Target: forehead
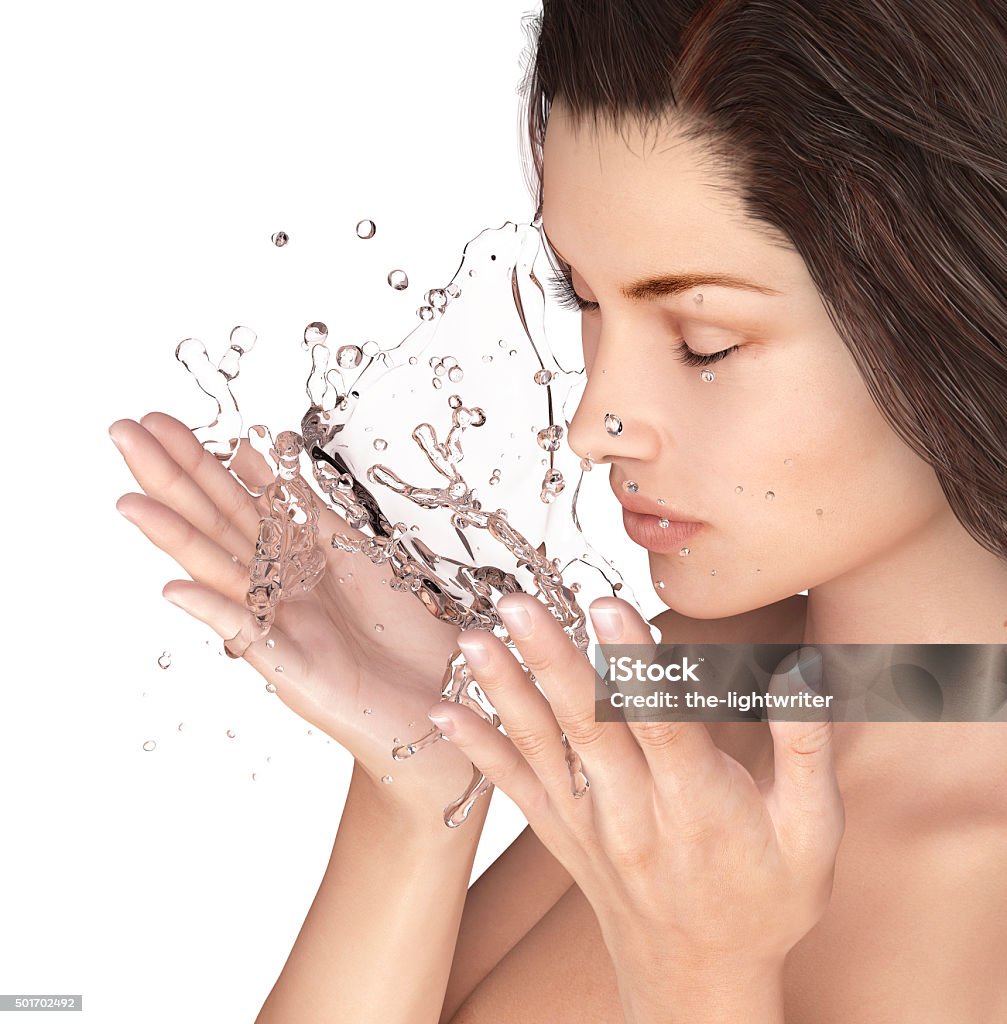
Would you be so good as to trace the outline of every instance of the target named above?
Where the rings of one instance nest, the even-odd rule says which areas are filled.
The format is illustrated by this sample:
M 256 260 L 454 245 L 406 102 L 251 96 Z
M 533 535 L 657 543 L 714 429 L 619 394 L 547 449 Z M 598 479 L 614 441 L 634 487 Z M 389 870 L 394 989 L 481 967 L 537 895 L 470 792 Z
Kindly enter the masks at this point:
M 551 108 L 544 144 L 543 177 L 543 222 L 550 239 L 574 264 L 587 263 L 603 250 L 612 270 L 629 275 L 662 263 L 659 269 L 681 271 L 713 267 L 743 271 L 769 259 L 774 246 L 768 226 L 747 218 L 735 183 L 718 167 L 711 152 L 700 141 L 686 139 L 673 117 L 644 128 L 635 118 L 613 125 L 608 119 L 574 118 L 564 103 L 558 102 Z

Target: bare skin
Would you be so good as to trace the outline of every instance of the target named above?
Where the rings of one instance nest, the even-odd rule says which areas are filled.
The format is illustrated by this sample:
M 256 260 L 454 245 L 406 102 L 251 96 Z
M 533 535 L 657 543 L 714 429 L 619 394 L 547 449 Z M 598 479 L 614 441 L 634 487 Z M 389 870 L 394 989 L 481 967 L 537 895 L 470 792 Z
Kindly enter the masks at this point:
M 704 523 L 688 558 L 651 552 L 651 572 L 669 609 L 657 621 L 667 641 L 826 643 L 1001 643 L 1007 640 L 1007 564 L 979 546 L 956 521 L 930 468 L 897 439 L 869 398 L 797 254 L 755 228 L 712 181 L 700 152 L 676 144 L 648 151 L 639 138 L 575 131 L 556 107 L 547 136 L 545 230 L 573 266 L 572 286 L 595 307 L 584 318 L 584 349 L 589 382 L 567 437 L 575 451 L 609 467 L 613 489 L 635 479 L 641 496 Z M 591 910 L 563 867 L 527 830 L 466 895 L 465 886 L 483 812 L 448 839 L 427 825 L 469 774 L 465 759 L 442 744 L 393 788 L 376 783 L 385 762 L 388 725 L 418 716 L 435 696 L 455 631 L 384 591 L 378 573 L 360 572 L 353 600 L 337 586 L 323 587 L 277 613 L 277 649 L 291 666 L 278 697 L 354 752 L 357 767 L 332 860 L 290 958 L 260 1017 L 261 1021 L 332 1020 L 341 1012 L 359 1022 L 440 1020 L 621 1020 L 611 965 Z M 784 977 L 787 1021 L 993 1021 L 1007 1018 L 1007 1002 L 992 980 L 1000 966 L 1007 893 L 1002 871 L 1007 845 L 1003 724 L 837 724 L 836 766 L 848 818 L 832 902 L 819 922 L 791 952 Z M 154 413 L 140 425 L 122 421 L 113 430 L 145 495 L 129 495 L 118 504 L 152 541 L 175 558 L 195 582 L 171 581 L 163 592 L 226 638 L 236 633 L 260 508 L 242 494 L 178 422 Z M 709 286 L 638 303 L 625 298 L 625 282 L 675 270 L 758 276 L 775 296 Z M 751 772 L 764 776 L 771 745 L 761 726 L 712 726 L 714 740 Z M 683 337 L 695 351 L 710 353 L 737 346 L 710 382 L 673 355 Z M 254 649 L 246 659 L 265 679 L 274 679 L 273 656 Z M 372 633 L 377 611 L 398 614 L 396 635 Z M 604 416 L 614 410 L 626 427 L 616 439 L 604 429 Z M 355 698 L 365 698 L 376 714 L 364 717 Z M 329 514 L 322 530 L 346 527 Z M 393 987 L 384 964 L 396 964 Z
M 1007 1018 L 1007 992 L 994 980 L 1000 977 L 1007 892 L 1002 866 L 1007 858 L 1007 784 L 1002 723 L 836 723 L 836 768 L 846 808 L 846 829 L 838 860 L 832 899 L 820 923 L 790 952 L 784 974 L 787 1024 L 822 1024 L 908 1020 L 949 1024 L 996 1021 Z M 470 890 L 442 1020 L 460 1024 L 501 1024 L 515 1020 L 612 1024 L 622 1019 L 615 975 L 591 906 L 572 881 L 557 899 L 565 871 L 527 828 Z M 654 619 L 668 642 L 800 642 L 808 600 L 800 596 L 723 620 L 692 620 L 671 611 Z M 765 725 L 742 723 L 709 726 L 716 743 L 757 776 L 771 770 L 772 748 Z M 536 901 L 514 899 L 531 877 L 535 879 Z M 534 926 L 515 938 L 529 917 L 538 918 Z M 508 920 L 511 906 L 519 907 L 513 921 Z
M 543 225 L 580 305 L 588 383 L 568 434 L 572 448 L 605 468 L 615 494 L 631 479 L 640 499 L 662 500 L 683 519 L 703 522 L 687 555 L 650 551 L 650 571 L 669 610 L 656 619 L 666 642 L 997 644 L 1007 642 L 1007 563 L 976 543 L 954 516 L 931 468 L 904 445 L 875 407 L 796 249 L 753 220 L 701 148 L 678 137 L 673 121 L 647 136 L 632 124 L 577 122 L 559 99 L 551 109 L 545 145 Z M 1007 993 L 1000 979 L 1007 917 L 1007 738 L 1003 723 L 840 723 L 835 726 L 835 764 L 847 816 L 831 902 L 820 922 L 790 951 L 784 974 L 787 1024 L 916 1021 L 961 1024 L 1007 1020 Z M 510 1021 L 611 1022 L 623 1020 L 612 965 L 591 906 L 573 884 L 553 903 L 543 898 L 540 921 L 508 948 L 481 946 L 476 929 L 456 957 L 442 1020 L 470 1024 Z M 503 855 L 470 891 L 463 922 L 507 918 L 510 894 L 519 892 L 530 871 L 556 882 L 554 857 L 527 831 L 514 843 L 515 870 Z M 765 725 L 711 725 L 714 741 L 756 776 L 767 773 L 772 748 Z M 731 275 L 754 283 L 759 291 L 706 282 L 633 299 L 635 282 L 673 274 Z M 713 380 L 681 359 L 683 345 L 703 356 L 734 350 L 709 366 Z M 473 987 L 473 966 L 498 956 L 496 966 Z M 624 429 L 614 437 L 604 426 L 608 413 L 620 416 Z

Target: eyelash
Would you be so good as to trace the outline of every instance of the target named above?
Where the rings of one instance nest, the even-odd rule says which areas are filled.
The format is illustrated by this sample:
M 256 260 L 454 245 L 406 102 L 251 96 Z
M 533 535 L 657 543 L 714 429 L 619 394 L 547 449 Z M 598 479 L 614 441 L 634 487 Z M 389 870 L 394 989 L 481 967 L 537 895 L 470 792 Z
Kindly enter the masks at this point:
M 569 273 L 559 270 L 550 274 L 549 279 L 554 297 L 562 308 L 583 312 L 595 312 L 599 307 L 598 303 L 582 299 L 574 290 Z M 736 345 L 716 353 L 705 355 L 693 352 L 683 340 L 677 351 L 677 358 L 686 365 L 695 366 L 706 366 L 724 359 L 739 347 Z

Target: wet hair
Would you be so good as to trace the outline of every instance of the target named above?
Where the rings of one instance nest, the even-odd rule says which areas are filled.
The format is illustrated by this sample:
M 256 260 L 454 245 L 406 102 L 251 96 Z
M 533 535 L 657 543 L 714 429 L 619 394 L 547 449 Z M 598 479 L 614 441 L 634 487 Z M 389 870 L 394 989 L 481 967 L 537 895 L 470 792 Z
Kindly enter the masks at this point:
M 645 129 L 674 114 L 677 133 L 699 144 L 753 220 L 799 252 L 875 403 L 901 439 L 934 469 L 951 509 L 970 535 L 986 549 L 1007 560 L 1007 8 L 997 0 L 544 0 L 542 14 L 525 22 L 531 36 L 525 76 L 523 122 L 530 148 L 529 179 L 541 215 L 543 144 L 550 107 L 558 97 L 577 119 L 605 120 L 616 128 L 633 120 Z

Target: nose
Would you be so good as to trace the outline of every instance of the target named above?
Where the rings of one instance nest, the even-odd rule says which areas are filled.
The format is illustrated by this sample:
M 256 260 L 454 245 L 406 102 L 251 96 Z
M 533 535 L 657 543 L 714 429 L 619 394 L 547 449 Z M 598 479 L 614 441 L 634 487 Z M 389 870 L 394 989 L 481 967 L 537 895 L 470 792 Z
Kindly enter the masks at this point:
M 659 431 L 655 412 L 642 397 L 650 388 L 641 387 L 639 364 L 627 359 L 615 360 L 611 355 L 612 347 L 599 346 L 586 377 L 586 384 L 568 431 L 568 440 L 571 447 L 581 458 L 590 457 L 594 464 L 627 460 L 649 461 L 656 458 L 660 447 Z

